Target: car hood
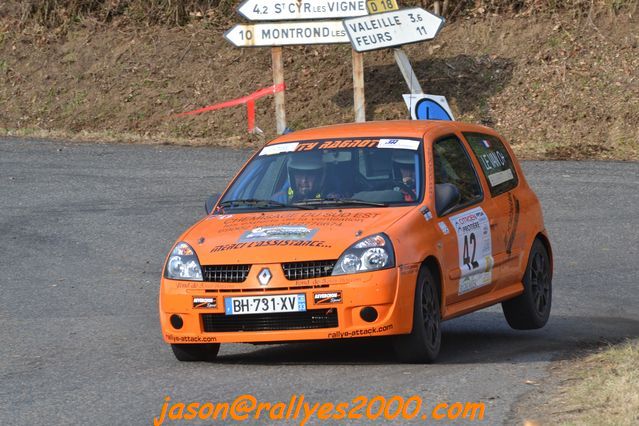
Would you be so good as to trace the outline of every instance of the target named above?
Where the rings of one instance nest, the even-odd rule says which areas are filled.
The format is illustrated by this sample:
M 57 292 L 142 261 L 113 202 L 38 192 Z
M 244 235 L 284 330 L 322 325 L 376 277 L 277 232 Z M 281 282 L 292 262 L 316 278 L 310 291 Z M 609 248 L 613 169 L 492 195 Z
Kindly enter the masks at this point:
M 329 260 L 338 259 L 345 249 L 355 242 L 367 236 L 384 231 L 415 206 L 401 207 L 295 211 L 280 211 L 208 216 L 197 224 L 186 234 L 184 241 L 190 244 L 196 252 L 202 265 L 274 263 L 315 260 Z

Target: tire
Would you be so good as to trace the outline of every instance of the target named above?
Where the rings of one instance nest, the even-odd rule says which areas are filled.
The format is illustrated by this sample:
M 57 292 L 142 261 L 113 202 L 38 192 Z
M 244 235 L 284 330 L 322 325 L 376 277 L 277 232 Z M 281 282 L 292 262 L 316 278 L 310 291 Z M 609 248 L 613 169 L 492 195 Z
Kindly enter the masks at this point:
M 171 344 L 171 347 L 176 358 L 180 361 L 185 362 L 206 361 L 211 362 L 215 360 L 220 348 L 220 343 L 214 343 L 212 344 Z
M 531 249 L 526 270 L 523 278 L 524 292 L 518 296 L 502 303 L 502 308 L 506 319 L 511 328 L 518 330 L 529 330 L 542 328 L 547 322 L 550 314 L 552 297 L 552 270 L 548 251 L 540 240 L 536 239 Z
M 398 360 L 405 363 L 430 363 L 434 361 L 439 353 L 441 345 L 441 320 L 440 303 L 437 288 L 437 283 L 432 274 L 427 268 L 423 268 L 420 272 L 418 277 L 415 291 L 413 317 L 413 326 L 410 334 L 397 336 L 394 341 L 394 347 Z

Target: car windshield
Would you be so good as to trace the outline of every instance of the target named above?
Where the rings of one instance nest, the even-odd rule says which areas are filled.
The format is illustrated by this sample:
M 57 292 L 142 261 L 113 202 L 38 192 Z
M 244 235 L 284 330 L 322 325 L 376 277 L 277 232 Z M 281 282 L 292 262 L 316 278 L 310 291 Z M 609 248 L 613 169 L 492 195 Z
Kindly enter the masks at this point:
M 351 208 L 372 206 L 381 207 L 413 204 L 421 201 L 424 185 L 422 152 L 419 140 L 402 138 L 378 138 L 374 139 L 346 139 L 293 142 L 266 146 L 252 160 L 238 176 L 220 201 L 218 211 L 241 210 L 333 208 Z

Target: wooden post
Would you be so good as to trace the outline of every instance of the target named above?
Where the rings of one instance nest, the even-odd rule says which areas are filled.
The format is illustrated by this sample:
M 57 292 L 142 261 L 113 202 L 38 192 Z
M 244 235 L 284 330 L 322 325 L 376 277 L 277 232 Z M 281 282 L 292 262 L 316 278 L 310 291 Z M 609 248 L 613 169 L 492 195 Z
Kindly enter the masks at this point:
M 439 1 L 435 1 L 434 4 L 434 13 L 437 15 L 441 16 L 441 2 Z
M 449 6 L 449 0 L 444 0 L 443 3 L 442 11 L 441 16 L 445 17 L 446 13 L 447 14 Z
M 355 122 L 366 122 L 365 111 L 365 101 L 364 78 L 363 53 L 359 53 L 352 49 L 353 80 L 354 104 Z
M 286 128 L 285 97 L 285 91 L 281 91 L 274 94 L 275 111 L 277 134 L 283 134 Z M 284 84 L 284 78 L 282 54 L 282 47 L 273 47 L 272 50 L 273 78 L 274 85 Z
M 424 93 L 420 84 L 416 77 L 409 60 L 406 54 L 402 48 L 394 48 L 393 51 L 396 62 L 405 80 L 411 94 L 422 94 Z

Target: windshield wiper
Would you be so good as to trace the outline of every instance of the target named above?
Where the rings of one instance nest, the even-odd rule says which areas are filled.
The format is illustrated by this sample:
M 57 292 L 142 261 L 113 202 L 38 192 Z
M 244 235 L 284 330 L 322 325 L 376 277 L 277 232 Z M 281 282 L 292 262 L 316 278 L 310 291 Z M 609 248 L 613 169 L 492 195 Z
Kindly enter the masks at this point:
M 219 207 L 226 208 L 230 208 L 244 206 L 249 206 L 259 208 L 281 207 L 286 208 L 290 207 L 300 209 L 313 209 L 314 207 L 302 205 L 288 204 L 280 202 L 274 200 L 258 199 L 238 199 L 234 200 L 226 200 L 219 203 Z
M 373 202 L 350 198 L 319 198 L 317 199 L 305 199 L 292 204 L 295 205 L 307 206 L 322 205 L 358 205 L 378 207 L 388 207 L 389 205 L 385 203 Z

